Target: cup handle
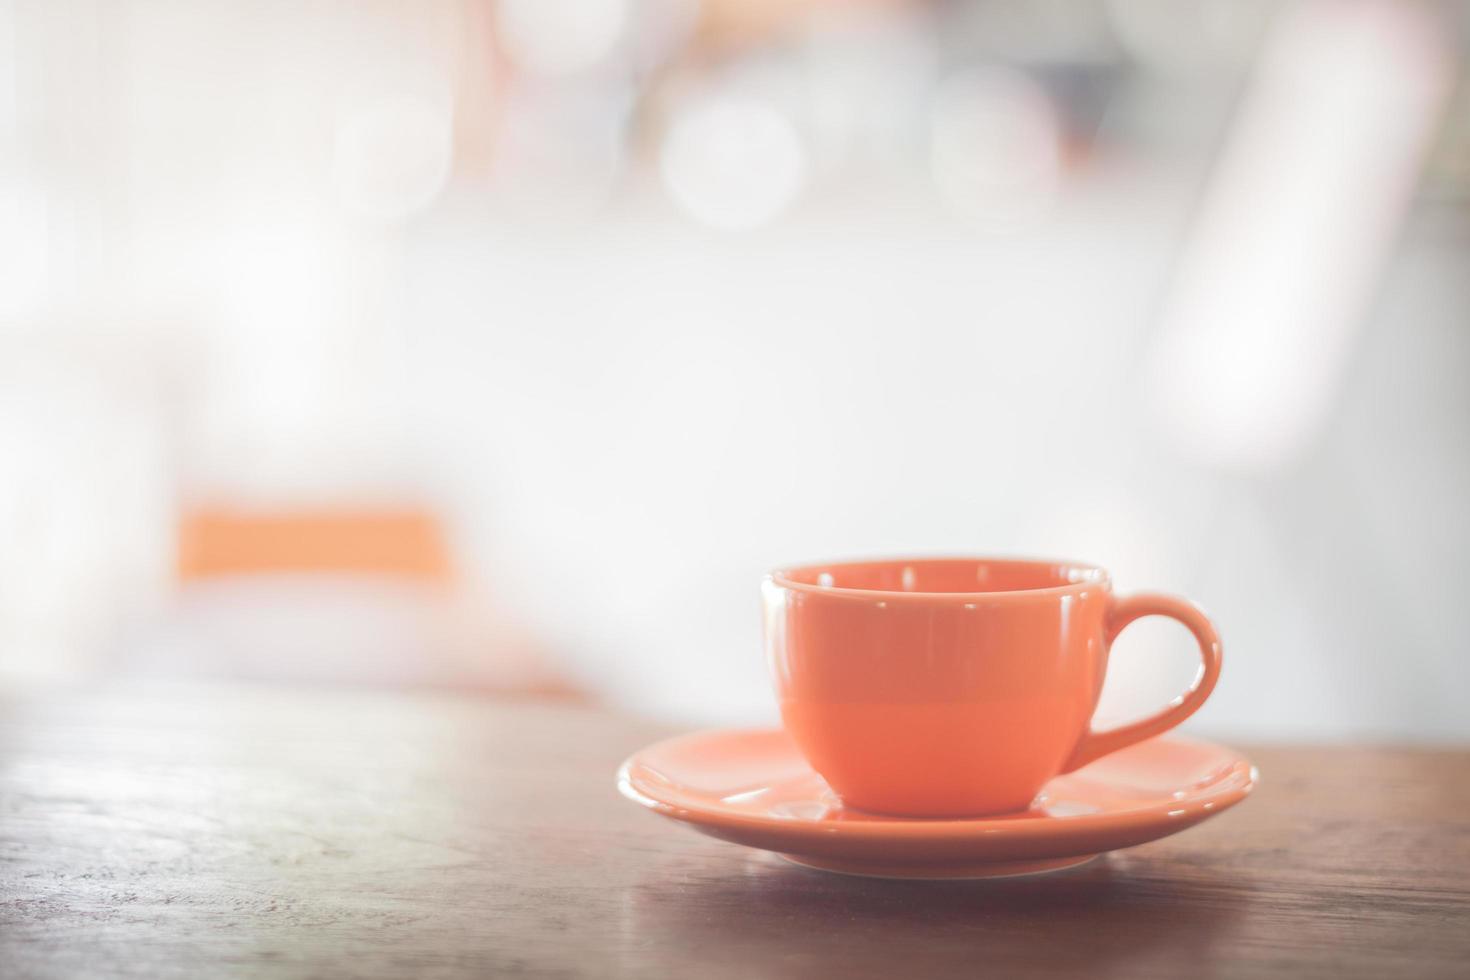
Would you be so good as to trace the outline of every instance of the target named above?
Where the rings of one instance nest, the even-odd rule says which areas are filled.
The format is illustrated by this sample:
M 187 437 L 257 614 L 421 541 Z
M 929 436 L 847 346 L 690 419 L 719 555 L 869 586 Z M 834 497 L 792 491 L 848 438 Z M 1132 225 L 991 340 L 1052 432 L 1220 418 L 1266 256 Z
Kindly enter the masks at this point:
M 1089 729 L 1061 772 L 1071 772 L 1103 756 L 1166 731 L 1180 724 L 1202 706 L 1216 685 L 1221 667 L 1222 647 L 1215 627 L 1200 608 L 1187 599 L 1156 593 L 1141 593 L 1113 599 L 1107 618 L 1106 641 L 1109 648 L 1124 628 L 1137 619 L 1151 615 L 1167 616 L 1185 625 L 1197 639 L 1203 665 L 1189 688 L 1159 711 L 1138 721 L 1102 732 Z

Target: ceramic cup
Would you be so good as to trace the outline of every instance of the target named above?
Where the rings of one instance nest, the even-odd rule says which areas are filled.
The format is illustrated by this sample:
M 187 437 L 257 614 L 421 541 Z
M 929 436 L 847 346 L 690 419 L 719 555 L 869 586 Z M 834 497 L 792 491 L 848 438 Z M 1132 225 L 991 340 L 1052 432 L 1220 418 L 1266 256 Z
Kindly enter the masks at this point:
M 774 571 L 763 582 L 765 641 L 785 726 L 810 763 L 849 807 L 888 814 L 933 817 L 982 815 L 1026 809 L 1049 779 L 1174 727 L 1202 706 L 1218 679 L 1222 650 L 1215 627 L 1200 609 L 1185 599 L 1157 594 L 1114 595 L 1106 570 L 1073 562 L 976 558 L 886 560 L 820 564 Z M 1132 724 L 1100 732 L 1090 726 L 1102 687 L 1111 643 L 1128 623 L 1146 615 L 1164 615 L 1183 623 L 1197 639 L 1203 666 L 1190 688 L 1160 711 Z

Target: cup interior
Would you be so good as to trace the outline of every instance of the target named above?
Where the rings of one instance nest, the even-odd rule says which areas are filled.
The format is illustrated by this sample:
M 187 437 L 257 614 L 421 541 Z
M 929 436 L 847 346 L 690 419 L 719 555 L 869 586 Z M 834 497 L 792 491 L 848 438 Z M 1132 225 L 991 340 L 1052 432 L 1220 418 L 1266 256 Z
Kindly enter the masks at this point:
M 1075 562 L 1019 559 L 960 558 L 918 558 L 814 564 L 780 571 L 773 576 L 779 584 L 827 590 L 921 594 L 988 594 L 1068 588 L 1079 584 L 1106 581 L 1106 573 L 1098 567 Z

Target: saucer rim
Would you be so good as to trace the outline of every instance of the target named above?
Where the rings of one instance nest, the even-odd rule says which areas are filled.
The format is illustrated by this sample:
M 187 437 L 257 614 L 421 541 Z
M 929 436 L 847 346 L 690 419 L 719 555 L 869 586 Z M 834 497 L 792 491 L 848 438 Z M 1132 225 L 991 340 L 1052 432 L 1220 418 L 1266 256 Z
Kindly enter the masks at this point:
M 1141 825 L 1184 829 L 1229 809 L 1250 794 L 1260 782 L 1259 771 L 1241 751 L 1207 740 L 1166 733 L 1136 744 L 1163 742 L 1219 750 L 1235 759 L 1231 766 L 1189 798 L 1104 812 L 1055 816 L 1039 820 L 1033 816 L 1007 814 L 960 817 L 888 817 L 881 814 L 860 822 L 825 821 L 799 817 L 758 816 L 719 806 L 691 807 L 659 799 L 638 785 L 634 772 L 642 756 L 655 749 L 714 736 L 768 736 L 785 734 L 779 727 L 707 728 L 667 738 L 648 744 L 625 759 L 616 772 L 618 791 L 627 799 L 666 817 L 699 827 L 720 828 L 742 827 L 757 832 L 778 829 L 792 837 L 831 841 L 834 837 L 890 841 L 906 838 L 934 842 L 946 839 L 968 840 L 980 835 L 990 839 L 1063 840 L 1081 833 L 1138 831 Z

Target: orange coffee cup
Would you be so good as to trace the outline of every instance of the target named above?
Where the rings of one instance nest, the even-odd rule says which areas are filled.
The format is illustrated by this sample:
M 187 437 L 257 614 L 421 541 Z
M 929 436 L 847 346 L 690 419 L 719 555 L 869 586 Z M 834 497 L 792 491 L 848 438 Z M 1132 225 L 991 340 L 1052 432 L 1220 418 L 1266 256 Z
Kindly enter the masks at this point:
M 1050 778 L 1175 727 L 1201 707 L 1218 680 L 1222 651 L 1216 629 L 1203 612 L 1188 600 L 1160 594 L 1114 595 L 1107 571 L 1091 565 L 1058 561 L 975 558 L 918 558 L 818 564 L 775 571 L 763 580 L 765 640 L 785 726 L 810 763 L 849 807 L 888 814 L 931 817 L 968 816 L 1025 810 Z M 1185 624 L 1198 641 L 1203 666 L 1190 688 L 1156 714 L 1101 733 L 1090 728 L 1106 671 L 1110 645 L 1125 626 L 1144 615 L 1164 615 Z

